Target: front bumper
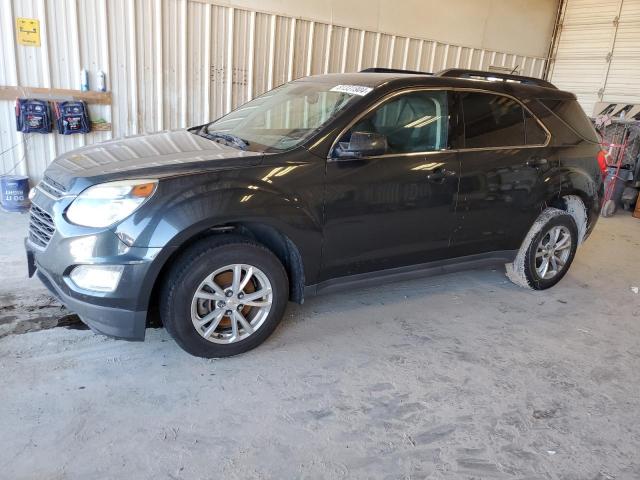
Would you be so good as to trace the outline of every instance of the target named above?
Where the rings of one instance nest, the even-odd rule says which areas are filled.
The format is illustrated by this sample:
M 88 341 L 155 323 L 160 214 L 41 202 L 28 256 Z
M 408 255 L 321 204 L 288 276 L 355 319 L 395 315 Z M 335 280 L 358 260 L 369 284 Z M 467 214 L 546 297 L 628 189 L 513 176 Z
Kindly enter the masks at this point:
M 96 332 L 117 338 L 144 341 L 147 316 L 147 308 L 153 282 L 153 261 L 160 249 L 138 248 L 124 248 L 119 238 L 109 230 L 96 235 L 93 248 L 86 252 L 79 252 L 75 242 L 80 238 L 63 238 L 56 233 L 46 249 L 40 249 L 26 238 L 25 243 L 30 274 L 35 270 L 38 277 L 56 298 L 70 310 L 76 313 L 84 323 Z M 78 264 L 112 264 L 125 265 L 118 287 L 112 292 L 107 293 L 82 290 L 70 280 L 69 273 Z
M 41 269 L 37 269 L 37 276 L 53 295 L 70 310 L 76 313 L 83 322 L 95 332 L 117 338 L 136 341 L 144 341 L 147 311 L 133 311 L 93 304 L 78 299 L 66 294 L 56 285 L 48 274 Z

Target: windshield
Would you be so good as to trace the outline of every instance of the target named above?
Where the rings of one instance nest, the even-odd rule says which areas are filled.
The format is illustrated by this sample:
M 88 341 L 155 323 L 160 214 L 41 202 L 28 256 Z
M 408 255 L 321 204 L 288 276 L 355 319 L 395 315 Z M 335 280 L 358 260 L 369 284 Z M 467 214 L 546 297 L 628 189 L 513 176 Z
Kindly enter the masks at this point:
M 244 150 L 271 152 L 283 151 L 293 148 L 311 136 L 344 108 L 366 95 L 371 89 L 367 87 L 340 85 L 323 82 L 304 81 L 289 83 L 270 91 L 238 108 L 227 115 L 193 132 L 212 140 Z

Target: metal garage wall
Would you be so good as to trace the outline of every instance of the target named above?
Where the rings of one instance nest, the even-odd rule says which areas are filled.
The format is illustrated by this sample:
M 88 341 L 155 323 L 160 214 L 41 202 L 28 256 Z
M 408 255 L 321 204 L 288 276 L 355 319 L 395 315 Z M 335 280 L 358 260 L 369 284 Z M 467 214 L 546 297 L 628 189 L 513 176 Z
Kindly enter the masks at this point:
M 267 90 L 291 79 L 313 74 L 356 71 L 371 66 L 391 67 L 435 71 L 450 67 L 486 69 L 490 66 L 517 67 L 518 73 L 541 77 L 545 66 L 545 59 L 504 52 L 477 49 L 419 38 L 412 38 L 218 5 L 199 0 L 0 0 L 1 45 L 0 50 L 0 85 L 11 85 L 78 89 L 80 68 L 87 68 L 91 74 L 91 84 L 95 85 L 95 73 L 102 69 L 107 75 L 107 85 L 113 96 L 113 106 L 90 105 L 91 116 L 112 122 L 112 132 L 97 132 L 84 136 L 38 135 L 23 136 L 14 131 L 13 102 L 0 101 L 0 152 L 11 149 L 0 158 L 1 173 L 22 173 L 38 179 L 50 161 L 62 152 L 112 137 L 188 126 L 214 119 Z M 41 23 L 42 48 L 17 46 L 15 40 L 15 17 L 38 18 Z
M 558 86 L 575 92 L 586 113 L 592 114 L 595 103 L 601 101 L 640 103 L 640 0 L 566 0 L 561 17 L 560 32 L 550 66 L 550 80 Z

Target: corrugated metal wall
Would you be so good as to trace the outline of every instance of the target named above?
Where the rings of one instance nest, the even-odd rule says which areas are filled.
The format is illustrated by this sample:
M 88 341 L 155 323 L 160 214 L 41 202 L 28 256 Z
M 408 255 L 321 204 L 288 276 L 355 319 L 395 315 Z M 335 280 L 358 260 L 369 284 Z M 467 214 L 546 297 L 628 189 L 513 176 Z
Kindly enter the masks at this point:
M 558 86 L 575 92 L 582 106 L 589 115 L 593 114 L 594 105 L 600 101 L 619 103 L 640 103 L 640 0 L 611 0 L 603 2 L 599 0 L 566 0 L 561 18 L 561 28 L 550 68 L 550 80 Z
M 0 50 L 0 85 L 11 85 L 78 89 L 80 68 L 88 68 L 93 86 L 97 70 L 107 73 L 107 85 L 113 96 L 113 106 L 90 105 L 92 117 L 112 121 L 112 131 L 72 136 L 30 134 L 25 136 L 15 132 L 12 102 L 0 101 L 0 152 L 11 149 L 0 157 L 1 173 L 21 173 L 39 179 L 46 166 L 56 155 L 79 146 L 118 136 L 183 127 L 209 121 L 271 88 L 292 79 L 311 74 L 354 71 L 374 66 L 436 71 L 450 67 L 486 69 L 491 65 L 518 68 L 519 73 L 539 77 L 543 75 L 545 59 L 511 53 L 483 50 L 417 38 L 411 38 L 217 5 L 203 0 L 0 0 L 0 24 L 2 31 Z M 15 17 L 38 18 L 41 23 L 42 46 L 38 48 L 15 45 Z

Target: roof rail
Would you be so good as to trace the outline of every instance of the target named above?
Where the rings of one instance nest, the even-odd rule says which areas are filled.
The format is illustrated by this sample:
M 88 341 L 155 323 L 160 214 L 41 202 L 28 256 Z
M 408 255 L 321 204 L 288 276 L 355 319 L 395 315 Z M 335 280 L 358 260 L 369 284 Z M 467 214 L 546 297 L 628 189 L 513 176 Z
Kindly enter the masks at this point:
M 410 74 L 433 75 L 432 73 L 426 72 L 409 70 L 389 68 L 377 67 L 370 67 L 372 68 L 367 68 L 360 71 L 359 73 L 389 73 Z
M 451 68 L 441 71 L 435 74 L 436 76 L 443 77 L 447 77 L 471 79 L 482 79 L 486 80 L 497 79 L 501 79 L 504 81 L 513 81 L 528 85 L 533 85 L 548 88 L 558 89 L 557 87 L 548 81 L 532 77 L 518 75 L 487 71 Z

